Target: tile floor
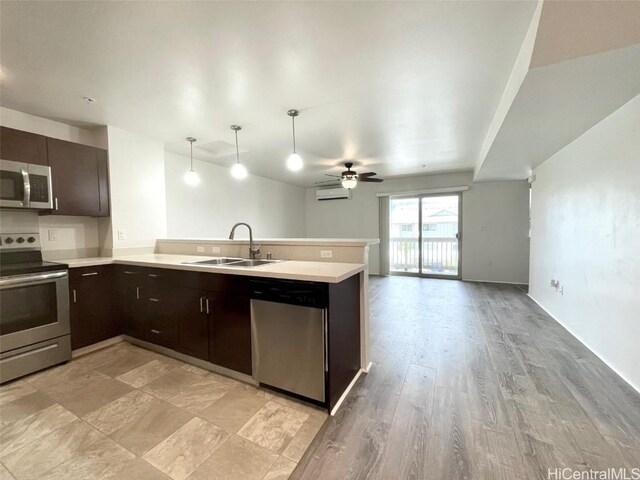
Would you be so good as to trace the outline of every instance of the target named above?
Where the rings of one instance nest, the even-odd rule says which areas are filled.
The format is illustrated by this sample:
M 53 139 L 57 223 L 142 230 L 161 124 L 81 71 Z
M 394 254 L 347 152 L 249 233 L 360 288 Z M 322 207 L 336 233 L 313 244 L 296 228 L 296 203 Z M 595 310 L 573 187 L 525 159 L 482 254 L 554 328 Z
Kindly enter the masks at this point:
M 40 372 L 0 387 L 0 479 L 116 479 L 123 478 L 145 480 L 157 479 L 192 480 L 237 479 L 280 480 L 288 477 L 327 418 L 322 410 L 238 381 L 123 342 L 73 360 L 67 364 Z

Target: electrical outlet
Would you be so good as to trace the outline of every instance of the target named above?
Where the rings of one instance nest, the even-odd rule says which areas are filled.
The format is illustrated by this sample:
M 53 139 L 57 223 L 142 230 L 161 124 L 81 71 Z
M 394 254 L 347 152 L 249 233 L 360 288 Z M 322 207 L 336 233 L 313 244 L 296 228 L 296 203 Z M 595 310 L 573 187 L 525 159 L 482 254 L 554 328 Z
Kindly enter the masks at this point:
M 321 250 L 320 253 L 320 257 L 323 258 L 333 258 L 333 254 L 332 250 Z
M 126 231 L 123 229 L 118 229 L 117 232 L 117 239 L 120 240 L 126 240 Z
M 211 252 L 219 254 L 221 251 L 220 247 L 218 246 L 212 246 L 211 248 Z
M 205 247 L 201 246 L 197 246 L 197 252 L 200 253 L 204 253 L 205 251 Z
M 57 229 L 49 229 L 48 232 L 48 240 L 51 242 L 56 242 L 57 240 Z

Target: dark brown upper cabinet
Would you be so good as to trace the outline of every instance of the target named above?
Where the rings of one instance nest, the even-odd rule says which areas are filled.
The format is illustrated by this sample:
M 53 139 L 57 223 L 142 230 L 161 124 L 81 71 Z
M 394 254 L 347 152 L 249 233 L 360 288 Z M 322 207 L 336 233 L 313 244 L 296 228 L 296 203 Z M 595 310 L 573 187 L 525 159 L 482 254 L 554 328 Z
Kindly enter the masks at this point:
M 46 137 L 31 133 L 4 127 L 0 127 L 0 159 L 24 163 L 43 165 L 48 165 L 47 152 Z
M 107 151 L 102 149 L 51 138 L 46 139 L 48 159 L 52 174 L 54 209 L 46 214 L 101 217 L 109 215 L 108 168 Z

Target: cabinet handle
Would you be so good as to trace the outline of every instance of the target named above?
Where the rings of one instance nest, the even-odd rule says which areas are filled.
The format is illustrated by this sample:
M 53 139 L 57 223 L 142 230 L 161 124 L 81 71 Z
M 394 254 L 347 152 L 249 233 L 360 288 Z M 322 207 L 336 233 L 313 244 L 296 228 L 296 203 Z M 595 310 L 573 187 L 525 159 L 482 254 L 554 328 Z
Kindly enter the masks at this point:
M 209 300 L 210 299 L 206 298 L 206 312 L 208 315 L 210 311 L 209 308 Z
M 155 329 L 151 329 L 151 333 L 155 334 L 159 334 L 162 332 L 160 331 Z
M 149 301 L 154 302 L 158 302 L 161 300 L 157 298 L 149 298 Z
M 77 297 L 76 290 L 74 289 L 72 290 L 73 294 L 73 302 L 74 304 L 77 303 Z
M 92 276 L 98 275 L 98 272 L 89 272 L 87 273 L 83 273 L 82 275 L 83 277 Z
M 56 196 L 54 199 L 54 206 L 55 210 L 58 210 L 58 199 Z
M 128 271 L 126 270 L 122 273 L 126 274 L 131 275 L 137 274 L 137 272 L 132 271 Z
M 157 274 L 148 274 L 148 277 L 155 278 L 159 277 L 159 275 Z
M 139 286 L 136 286 L 136 299 L 139 300 L 140 298 L 140 293 Z
M 204 309 L 203 304 L 205 297 L 200 297 L 200 312 L 203 313 Z

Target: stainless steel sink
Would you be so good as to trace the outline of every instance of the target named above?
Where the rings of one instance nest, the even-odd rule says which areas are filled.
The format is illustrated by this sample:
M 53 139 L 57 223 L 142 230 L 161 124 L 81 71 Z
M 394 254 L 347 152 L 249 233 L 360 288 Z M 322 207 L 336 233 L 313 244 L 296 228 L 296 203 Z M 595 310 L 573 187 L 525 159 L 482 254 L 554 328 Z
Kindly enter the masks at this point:
M 225 264 L 225 266 L 234 267 L 253 267 L 281 262 L 285 260 L 269 260 L 249 259 L 244 260 Z
M 271 260 L 249 259 L 226 257 L 221 258 L 216 258 L 207 260 L 188 262 L 183 262 L 184 264 L 210 266 L 246 267 L 254 267 L 262 265 L 282 262 L 285 260 Z
M 242 261 L 245 259 L 239 258 L 222 257 L 224 258 L 216 258 L 207 260 L 188 262 L 183 262 L 184 264 L 203 265 L 223 265 L 234 262 Z

